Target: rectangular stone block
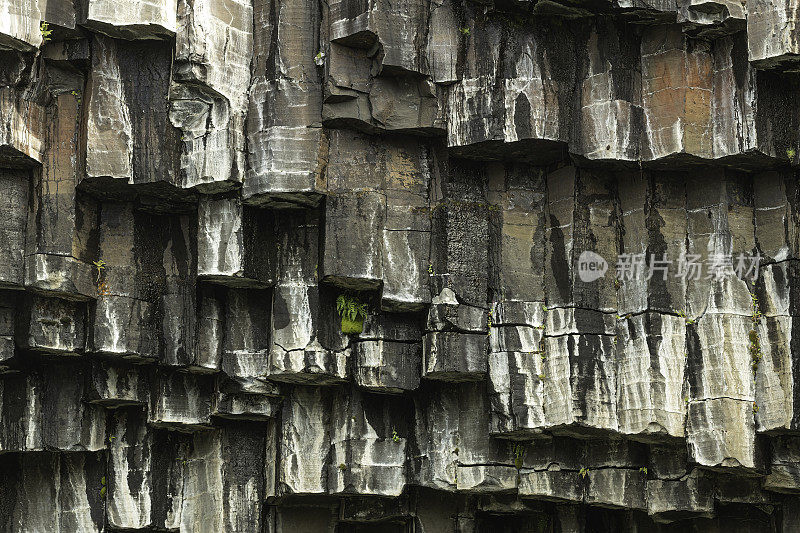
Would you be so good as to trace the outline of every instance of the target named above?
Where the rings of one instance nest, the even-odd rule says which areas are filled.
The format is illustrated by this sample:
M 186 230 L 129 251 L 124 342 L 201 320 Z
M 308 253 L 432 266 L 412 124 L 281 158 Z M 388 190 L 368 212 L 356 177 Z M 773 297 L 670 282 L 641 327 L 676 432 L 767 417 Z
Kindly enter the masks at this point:
M 373 290 L 377 288 L 384 276 L 383 263 L 383 245 L 381 234 L 375 230 L 384 226 L 386 213 L 386 197 L 380 193 L 366 192 L 362 193 L 327 196 L 326 204 L 324 254 L 322 268 L 323 280 L 345 289 L 356 290 Z
M 453 332 L 429 332 L 423 338 L 423 378 L 447 381 L 472 381 L 484 379 L 487 371 L 488 335 L 480 334 Z
M 491 286 L 496 300 L 527 301 L 544 301 L 545 237 L 546 218 L 544 212 L 546 196 L 544 174 L 540 169 L 523 165 L 508 166 L 490 163 L 487 167 L 488 187 L 487 198 L 490 203 L 491 237 L 490 250 Z
M 540 378 L 543 382 L 545 426 L 555 431 L 578 435 L 595 431 L 618 431 L 616 368 L 614 362 L 615 349 L 612 337 L 603 335 L 567 335 L 555 337 L 545 337 L 543 357 L 543 369 Z
M 350 372 L 348 363 L 351 353 L 347 338 L 341 331 L 339 318 L 336 313 L 333 293 L 317 286 L 300 283 L 276 285 L 273 298 L 272 332 L 268 377 L 272 380 L 293 383 L 310 383 L 327 384 L 340 383 L 348 377 Z
M 326 389 L 318 387 L 298 386 L 293 388 L 284 400 L 282 410 L 282 420 L 279 437 L 280 447 L 279 466 L 277 476 L 277 494 L 319 494 L 328 491 L 328 473 L 330 468 L 337 468 L 339 465 L 331 465 L 329 452 L 331 448 L 331 423 L 332 417 L 330 393 Z
M 21 288 L 24 280 L 24 256 L 30 182 L 30 176 L 28 172 L 16 170 L 4 170 L 0 175 L 0 186 L 4 192 L 0 204 L 0 216 L 4 222 L 0 232 L 0 287 L 15 288 Z
M 213 378 L 174 370 L 159 370 L 152 379 L 153 388 L 150 398 L 148 414 L 148 424 L 184 432 L 191 432 L 210 427 L 211 404 L 214 392 Z
M 446 287 L 453 291 L 459 302 L 476 307 L 486 307 L 489 299 L 488 288 L 489 266 L 489 206 L 486 201 L 485 176 L 482 167 L 451 160 L 448 179 L 443 187 L 445 198 L 433 207 L 433 226 L 431 266 L 433 271 L 432 294 L 438 294 Z
M 667 437 L 683 437 L 686 406 L 683 389 L 686 360 L 685 320 L 680 317 L 655 313 L 648 313 L 641 315 L 635 315 L 618 321 L 616 340 L 618 392 L 618 413 L 621 432 L 645 439 Z
M 228 289 L 225 317 L 224 351 L 222 361 L 222 371 L 239 384 L 244 392 L 260 393 L 267 392 L 270 388 L 264 381 L 268 366 L 270 345 L 269 339 L 271 291 L 267 290 L 243 289 Z
M 85 347 L 85 308 L 84 304 L 56 298 L 48 298 L 37 295 L 27 295 L 22 303 L 21 312 L 18 316 L 16 342 L 20 348 L 38 351 L 69 354 L 77 354 L 83 352 Z
M 506 436 L 538 436 L 545 425 L 544 398 L 544 384 L 543 361 L 541 352 L 505 351 L 492 351 L 489 355 L 489 395 L 491 414 L 491 433 Z
M 0 43 L 5 46 L 22 51 L 30 51 L 40 46 L 43 39 L 38 27 L 42 18 L 38 3 L 24 0 L 3 0 L 0 4 L 0 10 L 6 14 L 0 24 Z
M 198 276 L 222 284 L 235 287 L 253 287 L 262 288 L 275 282 L 276 274 L 274 233 L 274 217 L 271 211 L 243 206 L 237 197 L 225 198 L 216 198 L 204 196 L 200 199 L 198 210 Z
M 190 454 L 187 458 L 184 481 L 184 494 L 180 515 L 180 529 L 187 530 L 195 528 L 200 524 L 218 531 L 240 531 L 252 527 L 261 528 L 265 485 L 264 472 L 260 463 L 265 449 L 274 443 L 275 435 L 272 424 L 246 424 L 230 421 L 222 423 L 220 428 L 210 431 L 194 433 Z
M 5 162 L 6 166 L 17 166 L 30 167 L 42 162 L 46 143 L 45 136 L 45 124 L 44 120 L 46 111 L 43 106 L 34 102 L 24 100 L 21 94 L 12 87 L 3 87 L 0 91 L 0 123 L 4 126 L 0 135 L 0 158 Z M 11 64 L 17 64 L 21 67 L 22 61 L 12 53 L 7 53 L 2 56 Z
M 28 217 L 25 258 L 25 285 L 39 291 L 46 291 L 60 297 L 78 300 L 88 300 L 96 295 L 95 286 L 91 280 L 91 244 L 97 237 L 98 206 L 96 201 L 76 190 L 81 172 L 79 164 L 81 151 L 78 145 L 79 131 L 80 92 L 61 93 L 49 109 L 52 119 L 48 121 L 46 133 L 47 144 L 41 170 L 34 173 L 31 199 L 32 211 Z M 50 75 L 57 76 L 70 74 L 54 68 Z
M 85 386 L 89 372 L 88 367 L 67 361 L 62 363 L 50 362 L 35 371 L 33 394 L 29 408 L 40 416 L 42 443 L 45 449 L 76 452 L 96 451 L 105 449 L 106 412 L 102 407 L 82 401 L 87 393 Z M 71 375 L 73 379 L 65 380 L 64 375 Z
M 362 393 L 355 389 L 340 389 L 333 397 L 331 425 L 331 460 L 328 477 L 328 491 L 334 493 L 342 493 L 354 488 L 356 493 L 397 497 L 403 492 L 406 481 L 406 447 L 410 432 L 409 423 L 411 419 L 410 405 L 404 399 L 368 393 Z
M 166 0 L 134 0 L 121 8 L 112 1 L 108 0 L 89 0 L 84 23 L 86 26 L 118 38 L 133 40 L 138 39 L 168 38 L 176 33 L 177 4 Z
M 759 68 L 772 68 L 793 65 L 796 61 L 796 56 L 800 54 L 800 47 L 795 26 L 797 4 L 792 0 L 753 0 L 747 7 L 747 32 L 749 52 L 748 59 Z
M 94 360 L 91 363 L 91 371 L 87 386 L 86 400 L 110 408 L 132 405 L 146 406 L 149 402 L 152 372 L 146 367 L 122 363 Z
M 619 305 L 617 313 L 622 316 L 647 310 L 669 312 L 685 311 L 686 276 L 680 276 L 680 259 L 686 255 L 687 234 L 685 177 L 680 173 L 652 172 L 629 172 L 621 175 L 618 180 L 622 235 L 620 243 L 620 255 L 614 259 L 614 263 L 620 262 L 617 279 Z M 609 264 L 610 273 L 605 277 L 614 276 L 615 264 Z
M 800 493 L 800 470 L 798 466 L 800 462 L 800 442 L 795 436 L 776 436 L 770 440 L 771 455 L 769 465 L 769 472 L 764 481 L 763 486 L 765 490 L 784 493 Z
M 692 517 L 703 518 L 711 518 L 714 514 L 713 487 L 713 480 L 700 470 L 694 469 L 685 478 L 677 479 L 647 479 L 647 513 L 657 522 L 671 522 Z
M 606 312 L 616 312 L 617 300 L 616 290 L 610 275 L 596 279 L 582 279 L 578 269 L 581 255 L 591 258 L 598 256 L 607 262 L 614 263 L 619 249 L 611 186 L 608 176 L 570 167 L 564 167 L 547 175 L 548 222 L 545 239 L 547 243 L 544 284 L 548 308 L 567 307 L 572 306 Z
M 686 427 L 687 441 L 690 461 L 706 467 L 712 467 L 729 471 L 762 471 L 761 456 L 755 437 L 752 402 L 723 397 L 689 402 Z
M 768 316 L 761 319 L 755 328 L 750 328 L 755 334 L 748 332 L 751 364 L 754 368 L 755 392 L 755 409 L 756 430 L 760 432 L 786 432 L 795 430 L 798 425 L 798 410 L 800 410 L 795 394 L 795 361 L 800 351 L 795 333 L 797 319 L 793 316 Z M 754 350 L 759 350 L 758 360 L 753 360 Z
M 16 291 L 0 291 L 0 368 L 11 362 L 15 355 L 15 329 L 18 297 Z
M 362 341 L 355 344 L 354 351 L 355 368 L 354 373 L 355 383 L 360 386 L 377 392 L 398 393 L 405 391 L 415 390 L 419 385 L 421 374 L 422 346 L 418 343 L 395 342 L 387 340 L 379 339 L 378 340 Z
M 153 474 L 157 453 L 153 450 L 154 442 L 152 431 L 146 426 L 146 416 L 142 409 L 134 407 L 114 410 L 109 419 L 109 465 L 106 484 L 107 517 L 110 527 L 125 529 L 139 529 L 150 527 L 153 522 Z

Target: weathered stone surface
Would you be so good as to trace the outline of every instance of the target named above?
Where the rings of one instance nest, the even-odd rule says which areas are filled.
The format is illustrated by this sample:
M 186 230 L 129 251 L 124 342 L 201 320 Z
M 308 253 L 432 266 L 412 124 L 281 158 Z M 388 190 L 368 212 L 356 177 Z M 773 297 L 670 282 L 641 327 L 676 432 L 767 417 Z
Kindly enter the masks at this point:
M 83 352 L 85 345 L 85 310 L 82 304 L 54 298 L 46 298 L 35 294 L 27 297 L 23 307 L 24 311 L 18 316 L 17 329 L 17 343 L 20 347 L 45 352 L 58 352 L 72 354 Z
M 173 83 L 170 88 L 170 121 L 181 130 L 184 150 L 181 156 L 181 170 L 184 187 L 194 187 L 205 192 L 217 192 L 230 189 L 240 184 L 245 171 L 245 141 L 244 128 L 250 79 L 250 65 L 253 53 L 253 14 L 252 3 L 248 1 L 226 1 L 223 8 L 213 0 L 180 0 L 178 4 L 177 29 Z
M 130 42 L 94 35 L 92 42 L 92 64 L 87 80 L 86 96 L 87 102 L 86 172 L 81 185 L 98 196 L 127 197 L 134 191 L 152 197 L 149 201 L 157 205 L 179 204 L 190 200 L 191 196 L 178 190 L 183 186 L 191 186 L 195 183 L 185 183 L 182 176 L 179 145 L 182 133 L 171 121 L 169 96 L 170 80 L 169 72 L 173 61 L 171 51 L 158 41 L 146 40 Z
M 100 32 L 109 34 L 119 38 L 128 39 L 141 39 L 166 38 L 175 34 L 176 28 L 177 7 L 176 3 L 165 0 L 136 0 L 121 8 L 111 1 L 107 0 L 87 0 L 88 8 L 84 24 Z
M 29 175 L 25 172 L 10 170 L 0 175 L 0 186 L 4 192 L 0 206 L 0 215 L 5 222 L 0 230 L 0 266 L 2 270 L 0 277 L 0 285 L 10 288 L 21 288 L 24 280 L 24 256 L 27 219 L 27 208 L 29 192 Z
M 103 514 L 94 510 L 103 504 L 103 498 L 100 493 L 105 463 L 103 454 L 63 454 L 44 452 L 40 454 L 23 454 L 17 458 L 12 468 L 20 487 L 7 503 L 10 524 L 23 524 L 25 529 L 36 531 L 61 530 L 99 532 L 103 530 Z
M 450 381 L 463 381 L 482 380 L 487 370 L 487 348 L 488 340 L 486 334 L 477 334 L 454 332 L 432 332 L 426 334 L 423 339 L 423 378 Z
M 760 68 L 772 68 L 787 62 L 792 63 L 796 61 L 796 56 L 800 55 L 795 26 L 796 20 L 795 5 L 792 1 L 779 3 L 768 0 L 756 0 L 752 5 L 748 4 L 747 31 L 749 53 L 747 58 Z
M 329 463 L 331 420 L 331 396 L 326 388 L 304 386 L 292 387 L 290 394 L 283 400 L 282 419 L 279 441 L 280 457 L 276 480 L 278 493 L 324 493 L 328 487 L 328 468 L 337 468 Z
M 419 343 L 394 342 L 389 340 L 379 339 L 359 342 L 354 346 L 354 355 L 356 367 L 354 377 L 356 384 L 368 389 L 380 392 L 399 392 L 416 389 L 419 385 L 419 381 L 421 373 L 422 347 Z
M 308 2 L 296 1 L 285 3 L 258 1 L 253 3 L 253 59 L 246 132 L 248 140 L 247 174 L 243 184 L 242 197 L 247 202 L 257 204 L 280 202 L 305 205 L 318 203 L 325 188 L 324 168 L 327 162 L 328 136 L 321 128 L 322 96 L 322 76 L 314 58 L 324 53 L 320 48 L 319 36 L 322 13 L 318 7 Z
M 270 321 L 269 304 L 271 295 L 269 291 L 247 291 L 239 289 L 229 289 L 227 296 L 226 318 L 222 362 L 222 369 L 225 374 L 238 383 L 244 392 L 265 393 L 271 388 L 264 383 L 262 376 L 266 373 L 269 357 L 269 341 Z
M 795 0 L 616 0 L 612 2 L 387 1 L 167 0 L 0 0 L 0 531 L 425 532 L 793 531 L 800 527 L 797 375 L 800 261 L 797 168 L 800 148 Z M 340 297 L 360 314 L 343 318 Z
M 657 313 L 647 313 L 642 315 L 636 315 L 619 321 L 616 339 L 617 347 L 618 413 L 621 432 L 643 438 L 683 437 L 686 408 L 683 393 L 686 361 L 685 326 L 683 318 Z
M 267 210 L 258 210 L 243 206 L 239 198 L 227 198 L 215 199 L 204 196 L 200 201 L 198 208 L 198 275 L 215 282 L 231 286 L 248 286 L 262 288 L 275 282 L 275 249 L 267 243 L 273 241 L 274 231 L 274 215 Z
M 210 426 L 211 404 L 213 389 L 213 382 L 211 378 L 190 374 L 185 372 L 165 370 L 158 372 L 154 378 L 153 389 L 151 393 L 148 414 L 148 423 L 181 431 L 187 432 L 199 429 L 204 429 Z
M 44 120 L 45 110 L 42 105 L 34 101 L 25 100 L 19 92 L 12 87 L 0 87 L 0 122 L 3 126 L 0 136 L 0 156 L 4 162 L 4 166 L 29 166 L 44 161 L 44 150 L 46 145 Z M 12 52 L 4 52 L 3 57 L 11 64 L 16 63 L 16 71 L 10 74 L 15 78 L 30 67 L 21 57 Z M 23 81 L 19 79 L 5 81 L 13 84 Z
M 42 17 L 38 2 L 30 2 L 23 0 L 3 0 L 0 9 L 4 14 L 3 20 L 0 26 L 0 42 L 3 46 L 26 51 L 39 47 L 43 40 L 39 28 L 39 24 Z
M 330 449 L 331 461 L 328 477 L 328 490 L 333 493 L 350 492 L 369 495 L 398 496 L 402 493 L 406 480 L 406 449 L 410 431 L 410 411 L 408 402 L 389 397 L 340 388 L 332 400 L 331 439 Z
M 151 381 L 151 372 L 147 368 L 134 365 L 111 363 L 104 361 L 92 361 L 90 379 L 87 386 L 86 400 L 109 407 L 115 407 L 131 405 L 147 405 L 149 400 Z

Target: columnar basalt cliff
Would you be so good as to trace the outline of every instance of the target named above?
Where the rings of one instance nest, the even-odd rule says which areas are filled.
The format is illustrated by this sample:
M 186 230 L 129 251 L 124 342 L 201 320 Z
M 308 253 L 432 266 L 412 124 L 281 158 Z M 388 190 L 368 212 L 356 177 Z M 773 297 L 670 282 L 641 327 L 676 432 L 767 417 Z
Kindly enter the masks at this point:
M 180 531 L 184 532 L 359 533 L 791 532 L 800 530 L 800 393 L 800 130 L 800 1 L 783 0 L 0 0 L 0 532 Z M 688 259 L 719 268 L 696 275 L 656 269 L 658 259 Z M 592 258 L 609 262 L 604 276 L 586 280 L 579 258 Z M 614 273 L 621 257 L 645 258 L 642 270 Z M 734 267 L 744 258 L 760 258 L 746 277 Z

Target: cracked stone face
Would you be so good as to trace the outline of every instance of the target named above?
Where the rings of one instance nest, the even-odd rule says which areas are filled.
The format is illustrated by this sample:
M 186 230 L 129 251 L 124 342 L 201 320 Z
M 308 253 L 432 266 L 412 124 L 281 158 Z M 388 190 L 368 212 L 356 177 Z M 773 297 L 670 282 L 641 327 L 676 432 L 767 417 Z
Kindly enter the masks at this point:
M 525 2 L 446 0 L 0 0 L 0 532 L 486 533 L 491 532 L 614 533 L 624 531 L 800 532 L 800 107 L 798 0 L 536 0 Z

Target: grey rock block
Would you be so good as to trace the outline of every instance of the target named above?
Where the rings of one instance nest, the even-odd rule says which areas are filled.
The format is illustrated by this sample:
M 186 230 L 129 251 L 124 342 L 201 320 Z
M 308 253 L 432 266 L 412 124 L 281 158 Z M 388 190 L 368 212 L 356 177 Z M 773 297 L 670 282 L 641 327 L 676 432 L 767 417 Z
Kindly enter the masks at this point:
M 423 338 L 423 351 L 422 376 L 427 379 L 447 381 L 474 381 L 484 379 L 487 371 L 488 336 L 484 334 L 453 332 L 427 332 Z
M 4 46 L 24 51 L 28 51 L 39 47 L 43 41 L 38 25 L 42 17 L 37 1 L 32 3 L 19 0 L 4 0 L 2 7 L 7 14 L 0 29 L 0 41 Z
M 544 399 L 544 381 L 546 377 L 543 370 L 544 363 L 541 352 L 506 351 L 492 351 L 489 355 L 489 394 L 491 410 L 491 433 L 506 436 L 535 436 L 540 435 L 545 424 Z
M 151 387 L 151 373 L 146 367 L 99 360 L 91 362 L 91 371 L 87 385 L 86 398 L 90 402 L 110 408 L 132 405 L 146 406 L 149 402 Z
M 44 158 L 45 140 L 45 125 L 44 121 L 45 109 L 41 104 L 24 100 L 19 92 L 13 87 L 3 87 L 0 91 L 0 124 L 4 125 L 3 132 L 0 136 L 0 149 L 2 153 L 2 158 L 8 166 L 30 167 L 42 162 Z M 26 63 L 16 56 L 16 62 L 21 71 L 27 67 Z M 9 61 L 15 56 L 5 54 Z M 6 33 L 2 32 L 5 38 Z
M 779 66 L 784 63 L 792 63 L 800 51 L 797 47 L 797 39 L 792 23 L 793 17 L 792 12 L 794 5 L 791 1 L 780 4 L 769 0 L 756 0 L 752 5 L 748 4 L 747 30 L 748 44 L 748 59 L 760 68 L 768 68 Z
M 422 348 L 420 343 L 395 342 L 387 340 L 379 339 L 359 342 L 355 344 L 353 356 L 355 361 L 354 378 L 356 384 L 367 389 L 378 392 L 397 393 L 414 390 L 419 386 L 421 374 Z
M 569 434 L 590 433 L 596 431 L 618 431 L 616 371 L 614 360 L 615 351 L 611 337 L 603 335 L 567 335 L 556 337 L 546 337 L 542 373 L 545 421 L 545 427 Z
M 210 428 L 211 403 L 214 387 L 213 378 L 172 370 L 158 371 L 152 381 L 153 392 L 151 394 L 148 412 L 148 423 L 157 427 L 162 427 L 184 432 L 190 432 Z
M 333 297 L 329 291 L 320 289 L 316 284 L 294 283 L 277 285 L 273 295 L 272 334 L 268 369 L 266 374 L 269 379 L 279 382 L 333 384 L 346 380 L 350 374 L 349 364 L 351 353 L 347 338 L 341 331 Z
M 328 490 L 328 469 L 339 467 L 330 465 L 329 458 L 331 443 L 332 400 L 330 391 L 319 387 L 295 386 L 283 401 L 282 418 L 279 437 L 279 446 L 280 454 L 276 479 L 278 493 L 321 494 Z
M 226 2 L 224 10 L 219 10 L 217 2 L 210 0 L 183 0 L 178 4 L 174 83 L 170 89 L 171 108 L 170 119 L 181 131 L 186 154 L 182 156 L 181 167 L 184 177 L 183 187 L 194 187 L 205 192 L 217 192 L 234 188 L 241 183 L 245 170 L 245 139 L 244 130 L 250 80 L 250 67 L 253 54 L 253 8 L 250 2 Z
M 374 228 L 384 226 L 386 211 L 386 198 L 380 193 L 365 192 L 355 194 L 328 196 L 326 206 L 324 252 L 322 264 L 323 280 L 344 289 L 357 290 L 375 290 L 383 277 L 383 240 L 374 232 Z
M 273 215 L 270 211 L 243 206 L 239 198 L 215 198 L 203 196 L 198 207 L 198 276 L 218 283 L 236 287 L 251 287 L 262 288 L 274 283 L 276 276 L 274 258 L 275 252 L 274 247 L 268 244 L 274 236 L 274 222 Z
M 225 419 L 236 420 L 265 421 L 277 416 L 280 411 L 280 399 L 275 396 L 279 391 L 277 387 L 270 388 L 268 393 L 262 394 L 241 392 L 240 388 L 229 383 L 218 385 L 212 408 L 212 416 Z
M 13 523 L 22 524 L 25 529 L 32 531 L 64 530 L 98 532 L 103 530 L 102 514 L 91 511 L 94 507 L 102 505 L 101 482 L 105 468 L 105 460 L 102 454 L 60 454 L 48 452 L 35 455 L 24 454 L 19 457 L 14 468 L 20 486 L 13 498 L 8 502 L 9 516 Z
M 176 33 L 177 6 L 175 3 L 164 0 L 139 0 L 119 9 L 114 3 L 107 0 L 89 0 L 84 24 L 97 31 L 111 34 L 115 37 L 126 39 L 141 39 L 168 38 Z
M 700 470 L 696 469 L 677 479 L 647 479 L 647 512 L 657 522 L 671 522 L 688 518 L 709 518 L 714 515 L 713 482 L 709 477 Z
M 265 498 L 265 471 L 261 468 L 260 459 L 270 440 L 274 441 L 274 427 L 270 424 L 245 424 L 230 422 L 212 431 L 196 433 L 193 438 L 191 452 L 186 460 L 184 479 L 184 494 L 180 515 L 180 530 L 190 530 L 201 525 L 211 527 L 217 531 L 238 531 L 250 527 L 261 528 L 263 502 Z
M 28 295 L 22 303 L 21 312 L 18 316 L 16 336 L 16 342 L 19 347 L 36 351 L 71 354 L 77 354 L 83 352 L 85 347 L 85 306 L 79 303 L 55 298 L 48 298 L 36 295 Z
M 321 50 L 316 36 L 321 22 L 321 11 L 307 2 L 295 2 L 278 4 L 271 2 L 258 2 L 253 5 L 254 32 L 253 37 L 254 52 L 246 129 L 248 157 L 242 195 L 245 202 L 257 204 L 273 202 L 306 205 L 316 205 L 326 190 L 324 170 L 327 159 L 328 139 L 320 127 L 322 106 L 322 80 L 314 58 Z
M 106 486 L 107 514 L 110 527 L 122 529 L 141 529 L 153 525 L 153 503 L 151 497 L 153 487 L 154 475 L 151 471 L 155 465 L 155 457 L 158 452 L 153 449 L 154 443 L 152 432 L 147 426 L 144 411 L 136 407 L 115 410 L 110 418 L 108 431 L 109 435 L 109 465 Z
M 222 371 L 241 386 L 243 392 L 262 393 L 267 392 L 271 387 L 263 381 L 268 367 L 270 345 L 269 338 L 271 292 L 267 291 L 228 289 L 222 364 Z
M 488 333 L 488 322 L 486 309 L 465 304 L 460 304 L 451 289 L 445 288 L 439 295 L 435 297 L 428 311 L 426 330 L 433 332 L 440 331 L 460 331 L 466 333 Z
M 763 487 L 765 490 L 784 493 L 796 493 L 800 488 L 798 482 L 800 473 L 797 469 L 797 459 L 799 450 L 797 438 L 791 436 L 777 436 L 770 440 L 771 457 L 769 467 L 769 473 L 764 479 Z
M 655 313 L 640 314 L 618 321 L 616 340 L 617 355 L 618 411 L 620 432 L 644 439 L 684 436 L 684 423 L 686 408 L 684 389 L 686 358 L 685 320 L 680 317 Z
M 489 239 L 489 206 L 486 201 L 484 169 L 467 163 L 450 161 L 449 177 L 443 191 L 447 198 L 433 206 L 433 225 L 432 246 L 435 252 L 431 257 L 434 274 L 431 286 L 432 294 L 440 294 L 445 287 L 452 290 L 458 302 L 477 307 L 485 307 L 489 299 L 488 289 Z
M 410 432 L 410 405 L 407 400 L 339 388 L 333 397 L 332 403 L 330 459 L 328 474 L 328 491 L 332 493 L 353 492 L 366 495 L 399 496 L 403 491 L 406 480 L 406 450 Z
M 0 206 L 0 215 L 5 222 L 0 230 L 0 274 L 0 285 L 10 288 L 21 288 L 24 281 L 24 256 L 27 221 L 28 188 L 29 176 L 25 171 L 10 171 L 0 173 L 0 182 L 4 191 L 2 202 Z
M 616 220 L 612 198 L 612 184 L 604 174 L 577 170 L 573 167 L 565 167 L 547 175 L 548 209 L 548 224 L 546 228 L 546 252 L 548 260 L 545 266 L 545 293 L 548 307 L 577 307 L 597 310 L 610 313 L 616 311 L 617 297 L 614 285 L 610 279 L 604 278 L 594 281 L 582 281 L 573 265 L 577 263 L 582 252 L 593 252 L 604 258 L 615 258 L 618 249 Z
M 17 296 L 15 292 L 7 291 L 0 291 L 0 368 L 12 361 L 15 355 L 15 328 L 17 309 Z

